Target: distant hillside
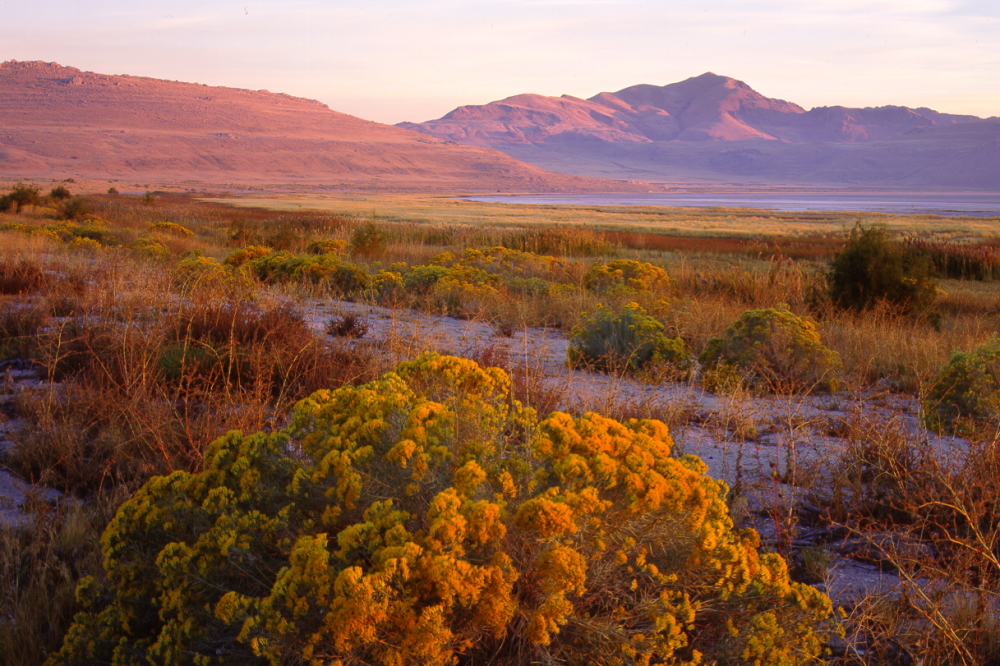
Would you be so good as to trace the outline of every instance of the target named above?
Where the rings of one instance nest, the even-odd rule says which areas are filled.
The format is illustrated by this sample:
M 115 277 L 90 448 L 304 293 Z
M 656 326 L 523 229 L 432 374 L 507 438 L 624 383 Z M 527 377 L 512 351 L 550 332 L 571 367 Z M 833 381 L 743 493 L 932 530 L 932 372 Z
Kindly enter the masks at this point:
M 318 102 L 287 95 L 128 76 L 100 75 L 52 63 L 11 61 L 0 64 L 0 178 L 61 177 L 110 178 L 251 183 L 311 183 L 345 187 L 469 189 L 479 191 L 623 191 L 635 186 L 550 173 L 488 148 L 461 145 L 335 112 Z
M 709 73 L 665 86 L 637 85 L 612 93 L 601 93 L 589 99 L 522 94 L 485 105 L 460 107 L 438 120 L 398 125 L 459 143 L 496 148 L 512 156 L 550 170 L 580 175 L 644 180 L 771 185 L 1000 190 L 1000 119 L 948 114 L 931 110 L 890 106 L 873 108 L 819 107 L 807 111 L 794 103 L 765 97 L 741 81 Z

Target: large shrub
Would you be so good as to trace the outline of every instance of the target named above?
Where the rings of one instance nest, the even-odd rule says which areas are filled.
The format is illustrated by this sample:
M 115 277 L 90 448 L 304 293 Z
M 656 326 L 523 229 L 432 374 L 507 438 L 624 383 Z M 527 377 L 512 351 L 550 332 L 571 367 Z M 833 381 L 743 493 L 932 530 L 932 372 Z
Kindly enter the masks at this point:
M 667 427 L 656 421 L 616 422 L 591 413 L 577 419 L 557 412 L 542 421 L 509 397 L 509 377 L 466 360 L 428 354 L 367 385 L 319 392 L 297 405 L 290 428 L 275 434 L 229 434 L 211 443 L 202 471 L 154 478 L 124 504 L 102 537 L 107 584 L 88 578 L 77 593 L 90 609 L 79 615 L 51 664 L 263 664 L 314 663 L 412 665 L 494 663 L 689 664 L 704 658 L 717 663 L 797 664 L 815 659 L 823 642 L 815 627 L 831 612 L 828 598 L 812 588 L 791 582 L 780 556 L 758 554 L 755 533 L 734 531 L 725 503 L 726 485 L 705 475 L 706 466 L 694 456 L 673 457 Z
M 601 306 L 592 315 L 584 315 L 581 323 L 572 330 L 566 361 L 571 368 L 585 366 L 608 371 L 641 370 L 654 363 L 671 365 L 681 370 L 687 370 L 690 365 L 690 355 L 681 337 L 669 338 L 664 333 L 664 325 L 656 319 L 648 315 L 642 307 L 635 303 L 629 303 L 618 316 L 612 311 Z
M 993 339 L 987 343 L 970 352 L 955 351 L 932 383 L 924 401 L 925 420 L 928 428 L 941 433 L 971 435 L 987 430 L 994 434 L 1000 424 L 1000 341 Z
M 719 337 L 710 338 L 699 359 L 704 369 L 706 386 L 713 390 L 726 389 L 742 384 L 761 390 L 773 392 L 788 392 L 826 390 L 837 390 L 836 376 L 841 366 L 838 356 L 822 344 L 813 322 L 799 317 L 784 309 L 769 308 L 746 311 Z
M 832 259 L 826 275 L 830 299 L 839 307 L 865 311 L 883 300 L 910 313 L 926 311 L 933 303 L 937 295 L 935 283 L 930 277 L 931 266 L 926 257 L 909 251 L 902 245 L 892 240 L 886 228 L 878 225 L 864 226 L 860 222 L 848 233 L 845 245 Z

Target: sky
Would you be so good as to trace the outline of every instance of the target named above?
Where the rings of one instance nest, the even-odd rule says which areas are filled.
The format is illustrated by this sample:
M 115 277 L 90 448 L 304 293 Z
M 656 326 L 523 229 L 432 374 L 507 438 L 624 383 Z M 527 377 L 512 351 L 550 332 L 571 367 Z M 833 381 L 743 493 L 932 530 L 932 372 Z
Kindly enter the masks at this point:
M 320 100 L 334 110 L 385 123 L 432 120 L 463 104 L 482 104 L 520 93 L 588 97 L 638 84 L 667 85 L 708 71 L 740 79 L 764 95 L 794 102 L 804 107 L 901 105 L 983 116 L 1000 116 L 1000 1 L 982 0 L 357 0 L 0 0 L 5 28 L 0 35 L 0 60 L 41 60 L 105 74 L 124 74 L 278 92 Z

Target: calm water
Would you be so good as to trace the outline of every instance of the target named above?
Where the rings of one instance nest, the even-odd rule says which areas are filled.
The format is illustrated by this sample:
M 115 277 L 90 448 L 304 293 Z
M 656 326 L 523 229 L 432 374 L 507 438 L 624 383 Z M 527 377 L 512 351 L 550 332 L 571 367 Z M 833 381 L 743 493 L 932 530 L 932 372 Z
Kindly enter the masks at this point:
M 756 208 L 783 211 L 858 211 L 897 214 L 930 214 L 948 216 L 1000 217 L 1000 193 L 819 193 L 800 192 L 796 193 L 694 193 L 582 194 L 495 195 L 462 197 L 472 201 L 509 203 L 628 206 L 724 207 Z

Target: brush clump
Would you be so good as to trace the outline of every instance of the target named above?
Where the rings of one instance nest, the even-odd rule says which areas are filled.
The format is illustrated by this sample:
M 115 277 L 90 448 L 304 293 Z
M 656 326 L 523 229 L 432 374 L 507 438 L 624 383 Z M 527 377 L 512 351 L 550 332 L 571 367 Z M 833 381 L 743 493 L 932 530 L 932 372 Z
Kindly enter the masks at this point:
M 725 391 L 741 385 L 773 393 L 836 391 L 838 387 L 837 375 L 841 367 L 839 356 L 822 344 L 814 323 L 785 309 L 767 308 L 746 311 L 719 337 L 711 338 L 698 359 L 704 368 L 704 383 L 712 391 Z
M 567 353 L 567 363 L 571 368 L 587 367 L 610 372 L 624 371 L 635 372 L 646 369 L 652 365 L 668 365 L 685 372 L 691 368 L 691 355 L 681 337 L 669 338 L 664 332 L 664 324 L 647 314 L 645 309 L 635 303 L 628 303 L 617 316 L 612 310 L 600 306 L 591 316 L 584 315 L 581 324 L 573 329 Z
M 954 351 L 948 363 L 942 368 L 933 381 L 923 403 L 926 424 L 929 429 L 938 433 L 971 436 L 989 430 L 995 433 L 1000 421 L 1000 341 L 995 337 L 970 352 Z

